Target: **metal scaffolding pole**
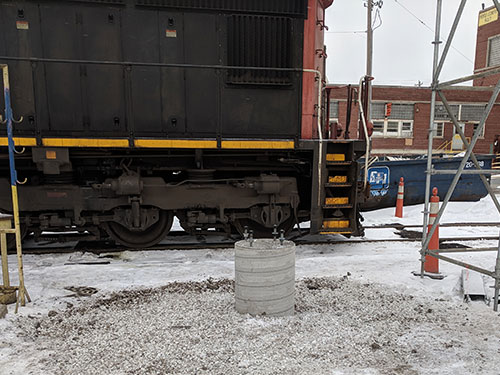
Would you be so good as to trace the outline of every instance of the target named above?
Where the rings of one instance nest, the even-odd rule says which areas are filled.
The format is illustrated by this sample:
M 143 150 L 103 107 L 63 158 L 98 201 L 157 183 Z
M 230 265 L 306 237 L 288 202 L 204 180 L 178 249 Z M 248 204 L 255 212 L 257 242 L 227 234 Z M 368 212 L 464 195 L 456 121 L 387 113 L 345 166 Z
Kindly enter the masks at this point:
M 435 124 L 434 121 L 435 113 L 436 93 L 439 74 L 435 74 L 437 73 L 439 54 L 440 34 L 441 24 L 442 0 L 438 0 L 437 3 L 435 37 L 433 44 L 434 44 L 433 75 L 432 73 L 432 87 L 430 117 L 428 136 L 427 170 L 426 180 L 425 197 L 423 221 L 422 243 L 425 243 L 427 239 L 426 230 L 429 218 L 429 207 L 431 184 L 431 174 L 429 173 L 432 167 L 432 158 L 433 140 Z M 422 246 L 421 257 L 421 277 L 424 276 L 425 253 L 424 246 Z
M 484 174 L 493 174 L 497 171 L 481 169 L 473 150 L 492 109 L 495 104 L 500 93 L 500 79 L 496 85 L 470 142 L 468 142 L 444 94 L 440 89 L 478 78 L 500 73 L 500 68 L 445 82 L 440 84 L 439 77 L 461 17 L 467 0 L 462 0 L 459 7 L 442 55 L 438 64 L 439 52 L 439 44 L 442 4 L 442 0 L 437 0 L 436 27 L 434 47 L 433 75 L 429 132 L 428 157 L 426 176 L 426 185 L 423 230 L 421 254 L 421 277 L 425 276 L 425 260 L 427 255 L 492 277 L 495 282 L 494 289 L 494 311 L 498 310 L 500 282 L 500 235 L 496 261 L 495 270 L 491 271 L 439 254 L 443 252 L 467 252 L 490 251 L 495 249 L 489 248 L 465 248 L 450 250 L 428 250 L 430 241 L 439 224 L 441 218 L 462 174 L 478 174 L 491 197 L 498 211 L 500 212 L 500 204 L 487 180 Z M 432 165 L 432 147 L 434 131 L 434 120 L 436 100 L 436 94 L 439 96 L 461 139 L 466 147 L 466 151 L 458 170 L 435 170 Z M 453 180 L 447 192 L 434 222 L 427 233 L 429 210 L 430 183 L 432 174 L 454 174 Z M 477 169 L 463 171 L 470 157 Z M 498 0 L 493 0 L 498 12 L 500 13 L 500 4 Z
M 460 136 L 466 148 L 471 147 L 465 136 L 459 124 L 457 119 L 452 110 L 444 94 L 440 91 L 437 91 L 447 111 L 451 116 L 451 118 L 457 132 Z M 485 174 L 479 174 L 481 181 L 482 179 L 483 184 L 490 195 L 497 209 L 500 214 L 500 204 L 490 184 L 484 175 Z M 491 169 L 491 171 L 482 170 L 476 157 L 473 152 L 471 155 L 471 159 L 477 169 L 477 171 L 472 170 L 471 172 L 484 173 L 491 174 L 499 172 Z

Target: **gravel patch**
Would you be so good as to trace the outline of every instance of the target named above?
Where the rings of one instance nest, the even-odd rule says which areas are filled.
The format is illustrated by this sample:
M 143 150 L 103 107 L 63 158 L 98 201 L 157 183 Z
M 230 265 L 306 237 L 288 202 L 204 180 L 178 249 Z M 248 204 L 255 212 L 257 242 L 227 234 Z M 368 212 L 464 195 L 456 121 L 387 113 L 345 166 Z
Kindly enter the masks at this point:
M 379 285 L 362 283 L 345 278 L 305 279 L 296 283 L 296 311 L 293 317 L 274 318 L 239 315 L 234 308 L 234 282 L 230 280 L 209 280 L 202 282 L 173 283 L 156 289 L 126 291 L 101 299 L 95 299 L 60 312 L 51 311 L 45 318 L 23 317 L 16 321 L 21 338 L 34 356 L 29 369 L 32 374 L 293 374 L 497 374 L 500 357 L 500 316 L 487 311 L 442 300 L 422 299 L 392 292 Z

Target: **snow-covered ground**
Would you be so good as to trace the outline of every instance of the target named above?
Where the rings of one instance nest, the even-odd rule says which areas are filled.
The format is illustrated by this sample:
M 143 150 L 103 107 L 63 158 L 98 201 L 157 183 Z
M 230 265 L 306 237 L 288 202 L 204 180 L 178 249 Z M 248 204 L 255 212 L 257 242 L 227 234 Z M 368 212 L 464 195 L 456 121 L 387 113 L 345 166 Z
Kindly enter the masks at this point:
M 16 317 L 11 304 L 6 320 L 0 320 L 0 374 L 201 373 L 261 373 L 376 374 L 380 373 L 417 374 L 437 373 L 464 374 L 500 374 L 500 316 L 482 302 L 464 304 L 460 289 L 461 268 L 441 261 L 440 270 L 447 276 L 442 281 L 416 277 L 410 272 L 419 270 L 419 242 L 354 243 L 347 240 L 343 244 L 297 246 L 297 313 L 291 318 L 256 318 L 238 315 L 232 308 L 232 281 L 234 277 L 233 250 L 185 250 L 122 252 L 109 259 L 110 265 L 66 265 L 72 255 L 28 255 L 24 257 L 26 285 L 33 301 L 22 308 Z M 500 222 L 500 216 L 488 196 L 476 203 L 450 203 L 442 222 Z M 394 208 L 365 213 L 364 225 L 369 226 L 391 223 L 421 224 L 423 207 L 405 207 L 403 219 L 394 218 Z M 498 236 L 499 227 L 466 227 L 462 228 L 440 228 L 441 237 Z M 457 259 L 494 270 L 496 252 L 452 254 Z M 366 239 L 399 238 L 394 229 L 366 229 Z M 183 283 L 181 290 L 144 290 L 164 286 L 175 281 Z M 496 247 L 499 241 L 462 242 L 473 247 Z M 221 288 L 206 290 L 206 279 L 220 280 Z M 11 275 L 16 275 L 15 257 L 9 256 Z M 109 303 L 109 296 L 124 290 L 130 291 L 117 296 Z M 202 287 L 192 291 L 192 282 L 201 282 Z M 320 282 L 320 288 L 308 288 L 311 283 Z M 99 350 L 108 352 L 100 357 Z

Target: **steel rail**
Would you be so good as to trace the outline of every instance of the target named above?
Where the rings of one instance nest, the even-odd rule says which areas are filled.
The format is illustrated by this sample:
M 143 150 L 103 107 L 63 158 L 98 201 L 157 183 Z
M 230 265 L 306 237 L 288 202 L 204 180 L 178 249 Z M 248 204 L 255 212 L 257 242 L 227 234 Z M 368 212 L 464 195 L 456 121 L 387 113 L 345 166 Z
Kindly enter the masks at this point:
M 32 247 L 25 246 L 23 250 L 24 254 L 40 254 L 63 253 L 69 253 L 85 251 L 99 254 L 126 251 L 134 251 L 134 249 L 119 246 L 109 247 L 98 244 L 94 245 L 90 244 L 88 246 L 46 247 L 48 245 L 41 245 Z M 162 244 L 147 248 L 135 250 L 140 251 L 184 250 L 209 249 L 228 249 L 233 247 L 236 240 L 231 241 L 219 242 L 205 242 L 193 241 L 181 243 Z M 292 240 L 299 246 L 316 245 L 343 245 L 369 243 L 388 243 L 392 242 L 401 243 L 420 242 L 420 238 L 368 239 L 336 239 L 320 241 L 296 238 Z M 472 237 L 451 237 L 441 238 L 440 242 L 460 242 L 484 240 L 498 240 L 498 236 L 476 236 Z M 439 252 L 454 252 L 449 250 L 456 250 L 454 249 L 444 249 Z M 463 252 L 467 248 L 460 248 Z M 471 252 L 471 249 L 466 250 Z

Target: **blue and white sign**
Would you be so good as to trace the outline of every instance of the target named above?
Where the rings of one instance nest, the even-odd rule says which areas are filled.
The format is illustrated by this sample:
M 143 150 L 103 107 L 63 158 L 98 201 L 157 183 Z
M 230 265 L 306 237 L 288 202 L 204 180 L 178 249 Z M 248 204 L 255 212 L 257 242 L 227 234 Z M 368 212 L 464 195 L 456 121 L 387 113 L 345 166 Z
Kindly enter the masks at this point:
M 384 196 L 388 193 L 390 177 L 390 171 L 388 167 L 381 166 L 383 167 L 373 167 L 368 169 L 368 181 L 370 184 L 370 192 L 372 196 Z

